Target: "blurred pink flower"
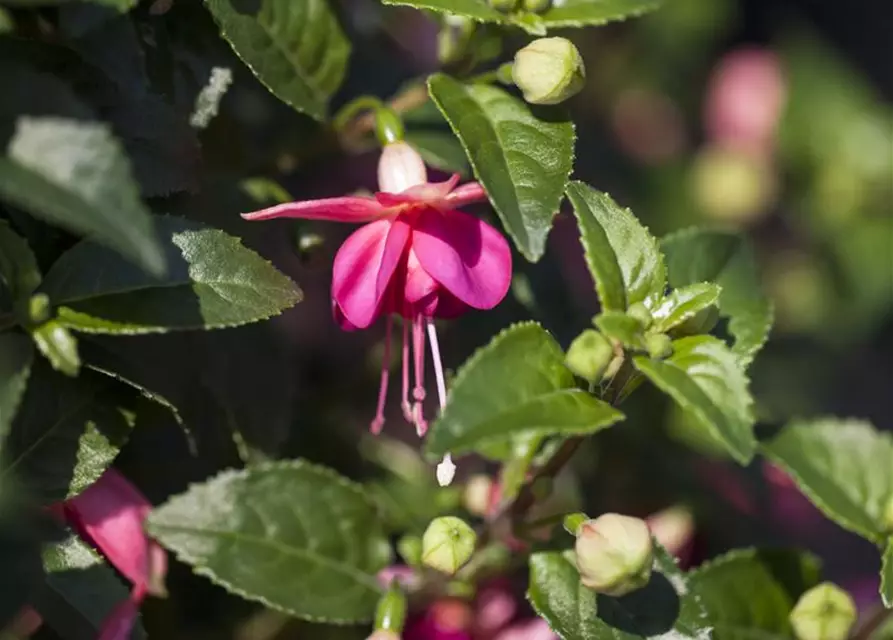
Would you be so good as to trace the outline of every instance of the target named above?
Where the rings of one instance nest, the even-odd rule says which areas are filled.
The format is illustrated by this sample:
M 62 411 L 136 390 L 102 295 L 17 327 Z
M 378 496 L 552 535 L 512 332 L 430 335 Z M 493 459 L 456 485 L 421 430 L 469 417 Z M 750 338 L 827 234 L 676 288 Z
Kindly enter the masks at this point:
M 376 434 L 383 428 L 393 314 L 403 317 L 403 411 L 407 421 L 414 423 L 420 436 L 428 427 L 421 410 L 425 396 L 424 377 L 425 331 L 430 338 L 441 408 L 445 401 L 445 386 L 433 318 L 453 318 L 470 309 L 491 309 L 505 297 L 511 281 L 512 261 L 509 245 L 497 230 L 476 217 L 457 211 L 457 207 L 487 199 L 483 187 L 474 182 L 458 186 L 458 174 L 443 183 L 428 183 L 426 167 L 418 153 L 406 143 L 398 142 L 385 146 L 378 164 L 379 192 L 372 198 L 350 196 L 283 204 L 243 215 L 247 220 L 264 220 L 283 217 L 335 221 L 365 224 L 346 239 L 334 259 L 332 293 L 335 318 L 345 330 L 368 328 L 381 314 L 387 317 L 385 351 L 378 405 L 370 430 Z M 410 404 L 409 393 L 410 331 L 414 357 L 415 383 Z

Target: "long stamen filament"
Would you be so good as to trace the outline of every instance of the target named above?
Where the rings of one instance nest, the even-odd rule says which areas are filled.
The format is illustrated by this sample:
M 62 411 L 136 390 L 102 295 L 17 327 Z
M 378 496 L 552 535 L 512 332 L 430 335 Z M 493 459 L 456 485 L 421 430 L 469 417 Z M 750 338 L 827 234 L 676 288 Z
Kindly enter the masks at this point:
M 386 328 L 380 386 L 375 417 L 371 423 L 370 428 L 371 433 L 378 435 L 381 431 L 384 425 L 384 409 L 389 380 L 391 352 L 391 342 L 393 323 L 392 317 L 388 316 L 386 320 Z
M 445 384 L 445 380 L 435 325 L 432 319 L 427 319 L 427 325 L 428 335 L 434 364 L 434 368 L 439 401 L 441 412 L 443 411 L 446 405 L 447 394 Z M 456 467 L 452 460 L 450 453 L 446 453 L 436 469 L 436 477 L 440 486 L 446 486 L 450 485 L 455 475 Z
M 403 317 L 402 324 L 402 387 L 401 406 L 405 420 L 410 423 L 413 423 L 412 408 L 409 401 L 409 372 L 410 362 L 409 351 L 410 347 L 409 338 L 409 326 L 407 320 Z
M 414 360 L 415 386 L 413 390 L 413 397 L 415 401 L 413 407 L 413 416 L 419 438 L 425 435 L 428 427 L 423 415 L 423 402 L 426 396 L 424 385 L 424 375 L 425 333 L 423 324 L 424 320 L 420 314 L 412 321 Z

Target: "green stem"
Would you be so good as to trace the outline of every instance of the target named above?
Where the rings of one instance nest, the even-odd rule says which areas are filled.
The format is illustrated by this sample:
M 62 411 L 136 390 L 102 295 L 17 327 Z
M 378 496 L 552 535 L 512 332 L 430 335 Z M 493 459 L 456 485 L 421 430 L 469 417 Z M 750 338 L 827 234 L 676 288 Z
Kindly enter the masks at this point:
M 336 132 L 341 133 L 354 118 L 364 111 L 374 111 L 384 107 L 383 102 L 377 96 L 362 95 L 349 102 L 341 108 L 332 120 L 332 127 Z

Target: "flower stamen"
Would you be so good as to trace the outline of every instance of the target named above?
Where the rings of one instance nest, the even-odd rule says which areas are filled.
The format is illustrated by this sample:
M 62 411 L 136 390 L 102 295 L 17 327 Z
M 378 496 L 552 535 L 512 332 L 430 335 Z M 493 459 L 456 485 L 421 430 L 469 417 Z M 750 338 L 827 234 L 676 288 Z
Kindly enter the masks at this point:
M 411 424 L 413 421 L 412 408 L 409 401 L 409 369 L 410 365 L 409 360 L 409 325 L 406 319 L 402 318 L 402 384 L 401 407 L 405 420 Z
M 380 386 L 375 417 L 370 425 L 370 430 L 372 434 L 377 435 L 381 432 L 385 422 L 384 413 L 384 407 L 388 388 L 390 368 L 391 352 L 391 342 L 393 326 L 393 321 L 391 316 L 387 316 L 386 323 L 383 362 L 382 362 Z
M 413 391 L 414 404 L 413 408 L 414 420 L 418 434 L 421 438 L 426 433 L 428 426 L 423 415 L 423 404 L 426 394 L 424 386 L 425 348 L 425 329 L 424 324 L 425 320 L 420 313 L 412 322 L 415 385 Z

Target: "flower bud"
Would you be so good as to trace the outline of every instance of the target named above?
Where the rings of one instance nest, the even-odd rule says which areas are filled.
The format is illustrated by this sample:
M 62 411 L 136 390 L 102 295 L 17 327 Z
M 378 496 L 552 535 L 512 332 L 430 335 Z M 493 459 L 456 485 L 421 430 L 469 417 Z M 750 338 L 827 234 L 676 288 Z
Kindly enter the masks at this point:
M 378 164 L 378 178 L 379 188 L 382 192 L 393 193 L 400 193 L 411 187 L 427 182 L 427 171 L 424 163 L 420 155 L 412 146 L 405 142 L 395 142 L 384 146 Z
M 652 315 L 644 303 L 639 302 L 631 305 L 627 310 L 627 315 L 633 317 L 641 323 L 644 329 L 646 329 L 650 327 L 653 321 Z
M 526 101 L 533 104 L 548 105 L 558 104 L 573 96 L 583 88 L 585 81 L 585 70 L 582 58 L 573 43 L 563 37 L 539 38 L 516 53 L 512 73 L 514 82 L 522 92 Z
M 646 348 L 650 357 L 656 359 L 662 359 L 667 357 L 673 353 L 672 340 L 666 334 L 658 333 L 645 336 L 645 342 Z
M 403 122 L 394 110 L 388 107 L 383 107 L 375 110 L 375 132 L 379 143 L 383 146 L 402 141 L 404 137 L 405 133 Z
M 814 587 L 802 595 L 790 614 L 790 621 L 798 640 L 846 640 L 850 630 L 856 620 L 857 614 L 855 603 L 850 595 L 832 583 L 826 582 Z
M 474 515 L 482 517 L 488 513 L 494 486 L 493 480 L 489 476 L 482 474 L 476 474 L 469 479 L 464 488 L 462 501 L 463 505 L 468 512 Z
M 42 324 L 50 319 L 51 315 L 51 306 L 49 298 L 45 293 L 36 293 L 29 298 L 28 311 L 29 321 L 34 324 Z
M 406 618 L 407 606 L 406 598 L 404 593 L 396 581 L 391 584 L 387 591 L 381 598 L 378 603 L 375 616 L 375 630 L 382 630 L 391 631 L 399 634 L 402 632 Z
M 533 13 L 543 13 L 549 9 L 552 3 L 551 0 L 523 0 L 523 7 L 525 11 Z
M 641 519 L 609 513 L 583 523 L 578 529 L 575 549 L 577 566 L 583 585 L 596 592 L 615 597 L 622 596 L 645 586 L 650 579 L 653 557 L 653 543 L 647 524 Z
M 497 11 L 504 13 L 508 13 L 516 10 L 519 4 L 519 0 L 489 0 L 488 5 Z
M 597 382 L 601 379 L 614 356 L 614 348 L 608 339 L 596 330 L 589 329 L 580 334 L 571 344 L 566 354 L 565 365 L 576 375 L 590 382 Z
M 447 574 L 452 575 L 470 559 L 474 551 L 477 537 L 474 531 L 469 525 L 459 518 L 450 516 L 445 516 L 434 519 L 423 534 L 422 543 L 422 562 L 427 566 Z

